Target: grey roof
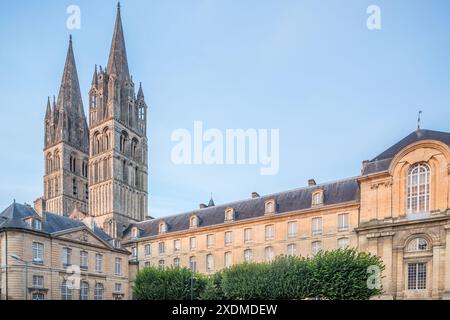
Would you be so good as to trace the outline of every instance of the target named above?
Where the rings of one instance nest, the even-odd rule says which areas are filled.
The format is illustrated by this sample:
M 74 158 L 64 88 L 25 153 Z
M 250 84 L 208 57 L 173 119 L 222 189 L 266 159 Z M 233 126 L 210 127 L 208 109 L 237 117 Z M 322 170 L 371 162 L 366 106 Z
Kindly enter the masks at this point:
M 235 221 L 239 221 L 264 216 L 265 205 L 265 201 L 271 199 L 275 199 L 277 206 L 276 214 L 280 214 L 293 211 L 311 208 L 312 193 L 319 188 L 323 190 L 324 194 L 324 206 L 359 200 L 359 186 L 356 178 L 349 178 L 349 179 L 308 187 L 278 193 L 264 196 L 206 208 L 184 213 L 162 218 L 144 221 L 130 226 L 125 232 L 125 239 L 129 238 L 131 229 L 134 225 L 140 229 L 139 237 L 157 236 L 159 224 L 164 221 L 167 225 L 167 233 L 189 229 L 189 218 L 195 213 L 199 219 L 199 227 L 211 226 L 224 223 L 225 215 L 225 209 L 229 207 L 234 208 L 235 212 Z
M 41 218 L 32 207 L 28 205 L 25 205 L 14 202 L 0 214 L 0 231 L 7 229 L 18 229 L 33 230 L 25 220 L 30 217 L 35 218 Z M 85 224 L 81 221 L 76 220 L 63 216 L 48 212 L 45 211 L 42 226 L 42 231 L 35 231 L 47 234 L 53 234 L 59 232 L 85 227 L 87 228 Z M 112 244 L 112 238 L 106 234 L 103 230 L 96 226 L 93 229 L 94 234 L 108 244 L 111 248 L 116 249 Z
M 383 171 L 388 170 L 391 162 L 397 153 L 407 146 L 416 142 L 426 140 L 434 140 L 442 142 L 446 144 L 446 145 L 450 145 L 450 133 L 423 129 L 421 129 L 413 132 L 386 150 L 373 159 L 368 162 L 364 165 L 362 174 L 365 175 L 379 172 Z

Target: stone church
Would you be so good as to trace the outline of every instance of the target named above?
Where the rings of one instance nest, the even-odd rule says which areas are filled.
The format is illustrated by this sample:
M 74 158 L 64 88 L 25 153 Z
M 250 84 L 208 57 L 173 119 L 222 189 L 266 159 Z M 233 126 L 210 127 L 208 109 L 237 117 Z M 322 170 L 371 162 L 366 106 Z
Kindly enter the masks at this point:
M 129 71 L 119 4 L 110 52 L 106 68 L 95 66 L 89 96 L 89 125 L 85 116 L 71 39 L 70 40 L 58 98 L 52 102 L 48 100 L 45 118 L 45 138 L 44 155 L 45 161 L 44 196 L 35 203 L 43 210 L 75 218 L 93 217 L 94 222 L 115 239 L 120 238 L 124 229 L 131 223 L 144 220 L 147 215 L 147 178 L 148 174 L 147 153 L 147 108 L 142 87 L 136 88 Z
M 216 205 L 212 200 L 194 210 L 157 219 L 147 218 L 148 175 L 147 108 L 142 87 L 136 88 L 128 68 L 126 49 L 119 5 L 107 67 L 94 68 L 88 103 L 89 124 L 85 116 L 71 39 L 69 45 L 58 99 L 48 100 L 45 117 L 44 173 L 44 195 L 36 201 L 34 207 L 14 202 L 0 214 L 0 299 L 56 299 L 73 300 L 131 299 L 136 272 L 146 267 L 186 267 L 205 274 L 211 274 L 236 263 L 269 261 L 278 255 L 312 256 L 320 251 L 351 247 L 380 256 L 386 266 L 382 280 L 384 294 L 380 298 L 397 299 L 450 299 L 450 211 L 450 133 L 418 128 L 371 160 L 362 162 L 361 175 L 323 184 L 310 179 L 304 187 L 267 195 L 252 192 L 247 199 Z M 78 277 L 78 286 L 69 285 L 67 275 L 76 270 Z

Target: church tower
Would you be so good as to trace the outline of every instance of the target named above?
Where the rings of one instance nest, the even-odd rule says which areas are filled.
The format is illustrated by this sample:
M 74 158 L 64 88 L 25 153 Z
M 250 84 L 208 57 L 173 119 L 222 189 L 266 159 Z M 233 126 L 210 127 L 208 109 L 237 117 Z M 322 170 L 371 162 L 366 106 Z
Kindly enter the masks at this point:
M 53 103 L 48 99 L 44 125 L 45 129 L 44 155 L 45 161 L 44 190 L 43 200 L 47 211 L 67 216 L 75 210 L 87 212 L 88 196 L 88 162 L 89 132 L 83 106 L 72 44 L 72 37 L 70 37 L 69 46 L 59 93 L 57 100 L 53 99 Z
M 89 98 L 90 138 L 89 177 L 89 214 L 112 238 L 120 238 L 125 227 L 130 223 L 144 220 L 147 213 L 147 178 L 148 174 L 146 125 L 147 119 L 147 109 L 141 84 L 136 95 L 135 86 L 129 72 L 121 17 L 120 4 L 118 4 L 117 14 L 108 63 L 106 69 L 95 67 Z

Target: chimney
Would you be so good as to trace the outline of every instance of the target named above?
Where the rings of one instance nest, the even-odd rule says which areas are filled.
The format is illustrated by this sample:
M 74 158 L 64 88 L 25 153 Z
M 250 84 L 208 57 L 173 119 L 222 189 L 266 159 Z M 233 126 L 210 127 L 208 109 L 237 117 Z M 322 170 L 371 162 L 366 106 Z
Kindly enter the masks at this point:
M 309 179 L 308 182 L 308 186 L 315 186 L 316 185 L 316 181 L 313 179 Z
M 207 208 L 207 205 L 203 203 L 202 202 L 199 206 L 200 210 L 201 209 Z
M 261 196 L 256 192 L 252 192 L 251 196 L 254 200 L 254 198 L 258 198 Z
M 369 163 L 369 160 L 363 160 L 362 162 L 362 166 L 361 173 L 363 173 L 367 164 Z
M 42 217 L 44 212 L 46 211 L 46 202 L 42 197 L 37 199 L 34 202 L 34 208 L 38 215 Z

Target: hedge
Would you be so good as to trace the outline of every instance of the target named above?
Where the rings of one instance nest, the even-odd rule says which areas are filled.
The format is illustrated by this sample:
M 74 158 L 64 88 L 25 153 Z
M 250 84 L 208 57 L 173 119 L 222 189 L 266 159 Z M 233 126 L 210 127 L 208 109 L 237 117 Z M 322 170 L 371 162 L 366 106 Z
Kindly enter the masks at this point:
M 306 258 L 295 256 L 280 256 L 268 263 L 246 263 L 238 264 L 218 272 L 208 277 L 192 272 L 185 268 L 170 268 L 162 271 L 156 268 L 146 268 L 138 273 L 135 283 L 134 294 L 135 299 L 160 299 L 183 300 L 190 299 L 191 285 L 191 277 L 195 277 L 193 295 L 194 299 L 215 300 L 265 299 L 272 300 L 295 299 L 309 299 L 307 298 L 336 300 L 347 299 L 366 299 L 382 293 L 382 287 L 369 286 L 372 267 L 382 272 L 385 268 L 379 257 L 352 249 L 340 250 L 320 252 L 312 258 Z

